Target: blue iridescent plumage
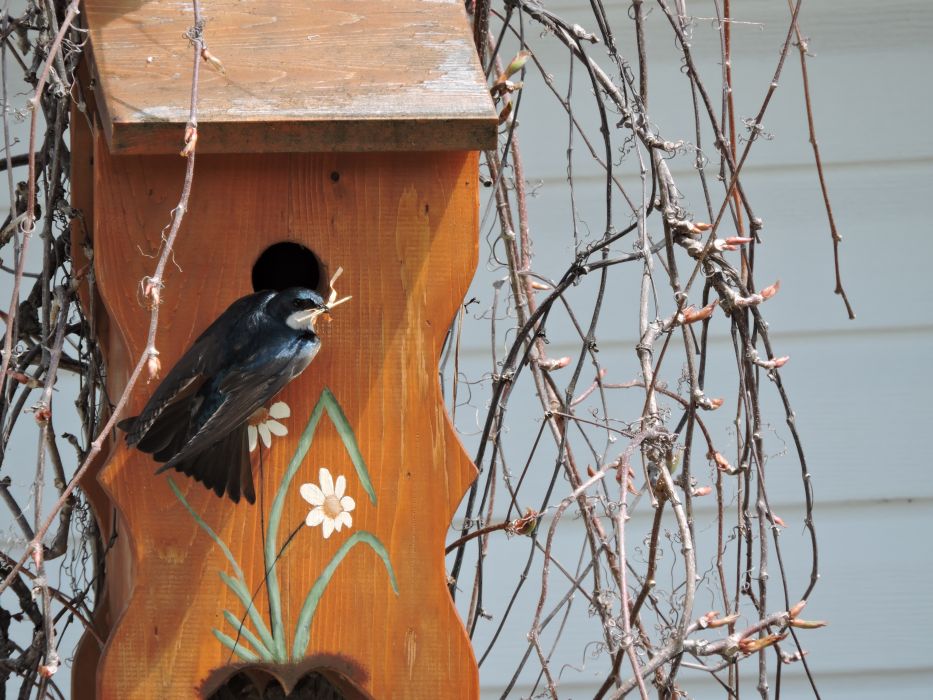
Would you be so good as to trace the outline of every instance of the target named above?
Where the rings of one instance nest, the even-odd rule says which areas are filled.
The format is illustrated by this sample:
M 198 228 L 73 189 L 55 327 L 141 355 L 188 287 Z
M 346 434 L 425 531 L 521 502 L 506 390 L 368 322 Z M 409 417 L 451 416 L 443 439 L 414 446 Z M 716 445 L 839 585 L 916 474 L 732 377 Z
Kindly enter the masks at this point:
M 251 504 L 255 498 L 248 447 L 247 426 L 249 417 L 306 368 L 320 348 L 320 340 L 314 331 L 314 322 L 329 309 L 321 296 L 309 289 L 295 287 L 278 292 L 264 291 L 238 299 L 205 330 L 179 360 L 152 395 L 140 415 L 120 422 L 119 427 L 127 432 L 127 444 L 152 455 L 155 460 L 163 463 L 158 472 L 173 469 L 195 478 L 220 496 L 226 495 L 237 503 L 242 495 Z

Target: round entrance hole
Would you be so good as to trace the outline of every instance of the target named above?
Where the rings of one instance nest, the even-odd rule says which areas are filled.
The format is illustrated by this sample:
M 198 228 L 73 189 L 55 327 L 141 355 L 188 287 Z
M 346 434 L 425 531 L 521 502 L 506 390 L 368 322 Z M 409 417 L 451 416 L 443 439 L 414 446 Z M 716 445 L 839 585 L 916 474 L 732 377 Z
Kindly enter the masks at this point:
M 259 257 L 252 268 L 252 284 L 254 291 L 274 290 L 279 291 L 291 287 L 302 287 L 320 291 L 319 287 L 323 278 L 321 260 L 308 248 L 296 242 L 280 242 L 268 247 Z

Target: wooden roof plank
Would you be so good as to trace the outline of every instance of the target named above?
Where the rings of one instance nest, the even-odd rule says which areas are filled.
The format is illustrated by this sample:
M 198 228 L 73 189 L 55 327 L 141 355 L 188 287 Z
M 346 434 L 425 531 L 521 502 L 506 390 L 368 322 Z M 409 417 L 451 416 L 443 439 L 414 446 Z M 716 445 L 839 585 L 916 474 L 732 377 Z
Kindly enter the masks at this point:
M 204 4 L 205 36 L 211 52 L 224 63 L 225 76 L 202 65 L 198 102 L 199 152 L 458 150 L 484 149 L 495 145 L 496 115 L 473 45 L 464 9 L 458 0 L 217 0 Z M 113 153 L 166 153 L 180 150 L 180 132 L 188 117 L 192 52 L 184 34 L 193 22 L 188 0 L 86 0 L 86 15 L 105 132 Z

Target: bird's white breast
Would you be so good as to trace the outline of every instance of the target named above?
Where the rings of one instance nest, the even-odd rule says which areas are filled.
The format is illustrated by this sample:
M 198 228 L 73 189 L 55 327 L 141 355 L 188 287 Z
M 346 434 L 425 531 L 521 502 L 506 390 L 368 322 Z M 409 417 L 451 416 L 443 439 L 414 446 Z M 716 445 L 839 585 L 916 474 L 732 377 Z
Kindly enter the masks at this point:
M 320 315 L 322 311 L 315 309 L 306 309 L 293 312 L 287 317 L 286 322 L 289 327 L 295 330 L 308 331 L 314 331 L 314 326 L 317 319 Z

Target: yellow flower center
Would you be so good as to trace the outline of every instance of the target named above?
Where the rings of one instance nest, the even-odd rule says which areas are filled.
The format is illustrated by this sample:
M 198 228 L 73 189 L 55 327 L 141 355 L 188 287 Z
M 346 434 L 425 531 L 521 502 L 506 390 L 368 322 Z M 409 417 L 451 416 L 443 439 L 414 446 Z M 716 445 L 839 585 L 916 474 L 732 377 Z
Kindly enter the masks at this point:
M 334 495 L 330 495 L 325 497 L 323 505 L 323 509 L 326 515 L 331 518 L 336 518 L 339 514 L 343 512 L 343 509 L 338 498 Z

